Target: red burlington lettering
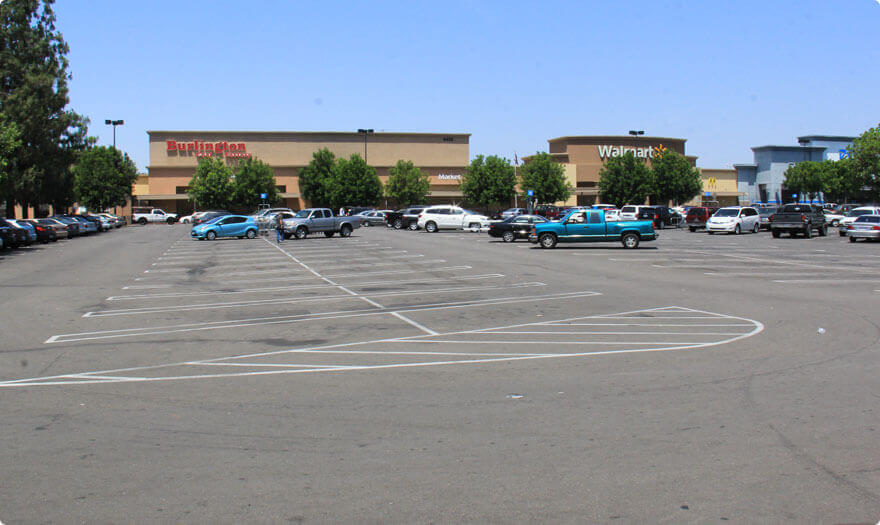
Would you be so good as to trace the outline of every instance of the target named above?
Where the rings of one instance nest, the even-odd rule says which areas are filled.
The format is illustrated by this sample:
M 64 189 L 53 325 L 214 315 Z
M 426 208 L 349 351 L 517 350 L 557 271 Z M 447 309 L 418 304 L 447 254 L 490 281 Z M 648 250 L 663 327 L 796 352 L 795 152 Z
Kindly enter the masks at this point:
M 238 150 L 243 151 L 245 151 L 246 150 L 245 143 L 239 143 L 238 146 Z
M 167 142 L 166 140 L 167 150 L 175 150 L 176 148 L 176 141 L 172 140 L 168 140 Z

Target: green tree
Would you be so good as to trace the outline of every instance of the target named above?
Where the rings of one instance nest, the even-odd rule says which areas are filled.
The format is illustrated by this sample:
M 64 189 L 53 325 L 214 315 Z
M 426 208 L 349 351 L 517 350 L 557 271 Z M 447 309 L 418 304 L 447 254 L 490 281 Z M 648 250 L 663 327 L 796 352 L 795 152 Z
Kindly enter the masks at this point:
M 876 202 L 880 199 L 880 123 L 878 126 L 871 128 L 855 139 L 849 152 L 856 175 L 860 179 L 868 200 Z
M 101 146 L 88 149 L 79 156 L 72 170 L 74 183 L 74 193 L 78 201 L 83 205 L 92 210 L 103 211 L 109 207 L 125 205 L 131 194 L 132 185 L 137 178 L 137 169 L 134 163 L 127 155 L 112 147 Z
M 824 164 L 820 162 L 810 161 L 805 161 L 794 164 L 786 170 L 783 184 L 783 188 L 802 194 L 807 195 L 812 199 L 817 197 L 819 193 L 827 191 L 827 183 L 826 170 Z
M 702 182 L 699 170 L 692 166 L 690 162 L 683 155 L 667 150 L 652 159 L 652 167 L 656 188 L 655 197 L 658 204 L 665 204 L 671 201 L 676 205 L 683 203 L 700 194 L 702 190 Z
M 278 194 L 274 172 L 272 167 L 256 158 L 249 158 L 239 164 L 235 173 L 232 188 L 232 207 L 246 211 L 255 209 L 262 201 L 259 195 L 266 193 L 268 202 L 274 204 L 278 198 Z
M 560 201 L 566 201 L 575 190 L 566 179 L 563 166 L 554 160 L 548 152 L 537 152 L 519 170 L 519 183 L 523 198 L 527 196 L 529 190 L 533 190 L 533 196 L 536 203 L 554 203 Z
M 508 206 L 515 193 L 515 171 L 509 160 L 496 156 L 485 157 L 478 154 L 470 163 L 462 178 L 461 191 L 466 201 L 487 208 L 493 205 Z
M 84 150 L 90 141 L 86 136 L 88 120 L 67 108 L 69 75 L 67 55 L 69 48 L 55 27 L 55 16 L 52 10 L 53 0 L 5 0 L 0 7 L 0 107 L 8 121 L 16 125 L 23 147 L 17 148 L 9 163 L 2 192 L 6 199 L 8 215 L 15 203 L 22 204 L 23 208 L 41 201 L 70 202 L 70 195 L 58 195 L 59 190 L 72 188 L 70 169 L 78 152 Z
M 330 207 L 330 201 L 328 188 L 332 183 L 334 166 L 336 162 L 335 156 L 328 148 L 323 148 L 313 154 L 313 158 L 308 165 L 299 170 L 298 179 L 300 193 L 303 199 L 309 202 L 312 207 Z
M 398 160 L 395 166 L 389 169 L 389 177 L 385 186 L 385 194 L 396 201 L 399 205 L 404 206 L 425 202 L 426 197 L 430 190 L 430 179 L 428 175 L 424 173 L 410 161 Z
M 374 168 L 366 164 L 362 156 L 353 153 L 348 159 L 339 158 L 332 171 L 331 182 L 328 189 L 329 203 L 333 210 L 343 206 L 356 205 L 366 205 L 373 206 L 378 203 L 382 195 L 382 184 Z
M 633 152 L 628 152 L 624 155 L 608 159 L 600 171 L 599 190 L 603 202 L 614 204 L 619 207 L 628 204 L 642 204 L 655 190 L 654 174 L 646 165 L 642 159 L 636 157 Z
M 3 193 L 3 188 L 7 187 L 7 169 L 16 150 L 21 145 L 18 130 L 14 123 L 7 123 L 4 116 L 0 113 L 0 201 L 4 201 L 6 197 Z
M 858 172 L 851 158 L 845 157 L 837 161 L 826 160 L 822 162 L 824 175 L 826 179 L 826 188 L 825 190 L 826 200 L 836 202 L 845 202 L 856 197 L 861 191 L 863 181 Z
M 200 157 L 195 173 L 189 183 L 188 194 L 197 207 L 204 209 L 220 209 L 230 206 L 233 188 L 232 177 L 233 173 L 231 168 L 227 166 L 225 160 L 221 157 Z

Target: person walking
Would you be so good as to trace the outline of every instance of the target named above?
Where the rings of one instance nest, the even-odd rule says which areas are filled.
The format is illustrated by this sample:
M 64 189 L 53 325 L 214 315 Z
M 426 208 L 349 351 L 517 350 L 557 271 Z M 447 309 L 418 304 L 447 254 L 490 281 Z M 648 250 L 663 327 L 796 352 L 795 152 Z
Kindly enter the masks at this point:
M 344 216 L 346 215 L 346 211 L 344 207 L 342 207 L 339 209 L 338 216 Z
M 276 232 L 276 243 L 280 243 L 284 241 L 284 231 L 283 218 L 281 212 L 275 215 L 276 224 L 275 228 Z

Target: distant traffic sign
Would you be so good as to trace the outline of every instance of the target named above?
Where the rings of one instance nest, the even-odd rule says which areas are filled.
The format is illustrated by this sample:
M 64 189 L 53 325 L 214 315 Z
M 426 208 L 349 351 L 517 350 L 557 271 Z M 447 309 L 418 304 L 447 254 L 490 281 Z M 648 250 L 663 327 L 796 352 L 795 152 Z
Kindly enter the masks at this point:
M 527 195 L 530 197 L 534 195 L 534 194 L 533 190 L 528 190 Z
M 261 199 L 266 199 L 267 197 L 267 193 L 261 193 L 260 196 Z

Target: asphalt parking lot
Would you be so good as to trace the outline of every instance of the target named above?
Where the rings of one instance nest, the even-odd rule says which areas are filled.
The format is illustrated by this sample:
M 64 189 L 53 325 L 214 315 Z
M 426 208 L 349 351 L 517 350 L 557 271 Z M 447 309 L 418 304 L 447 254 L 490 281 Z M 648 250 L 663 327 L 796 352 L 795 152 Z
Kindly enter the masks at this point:
M 663 229 L 658 240 L 628 251 L 615 244 L 568 245 L 545 251 L 523 241 L 507 244 L 481 233 L 425 233 L 361 227 L 349 239 L 316 237 L 277 244 L 267 239 L 191 241 L 186 225 L 134 227 L 42 252 L 40 247 L 0 255 L 0 279 L 6 304 L 0 353 L 0 403 L 4 416 L 0 522 L 115 521 L 523 522 L 639 522 L 774 521 L 874 523 L 880 516 L 880 420 L 878 415 L 880 243 L 854 243 L 838 236 L 772 239 L 770 234 L 716 235 Z

